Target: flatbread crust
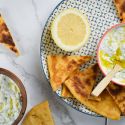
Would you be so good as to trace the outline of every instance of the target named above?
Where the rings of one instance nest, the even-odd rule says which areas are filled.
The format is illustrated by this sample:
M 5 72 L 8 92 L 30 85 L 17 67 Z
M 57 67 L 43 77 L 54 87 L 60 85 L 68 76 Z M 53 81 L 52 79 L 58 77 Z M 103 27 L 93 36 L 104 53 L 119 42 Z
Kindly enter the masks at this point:
M 72 73 L 69 77 L 70 80 L 73 76 L 74 77 L 74 82 L 77 82 L 75 80 L 77 80 L 76 77 L 79 78 L 80 82 L 83 82 L 83 86 L 87 86 L 89 91 L 88 92 L 88 99 L 92 100 L 101 101 L 100 95 L 99 97 L 96 97 L 89 94 L 91 93 L 93 86 L 96 84 L 92 84 L 88 86 L 87 84 L 89 84 L 87 82 L 91 81 L 91 78 L 89 77 L 94 77 L 94 75 L 92 75 L 92 73 L 97 75 L 98 73 L 96 69 L 96 72 L 94 72 L 93 73 L 92 68 L 96 67 L 97 68 L 97 64 L 93 66 L 84 71 L 80 71 L 78 70 Z M 69 98 L 76 98 L 74 97 L 73 96 L 69 90 L 65 85 L 64 83 L 62 86 L 62 97 L 67 98 L 71 97 Z M 94 79 L 94 82 L 92 79 L 93 83 L 96 83 L 96 79 Z
M 118 16 L 119 14 L 120 20 L 121 22 L 125 22 L 125 0 L 114 0 L 114 2 L 118 11 Z
M 122 113 L 122 115 L 125 115 L 125 87 L 124 86 L 120 86 L 113 83 L 110 83 L 108 87 L 107 88 L 108 91 L 114 100 L 116 104 L 117 104 L 120 109 Z
M 66 98 L 75 98 L 66 86 L 64 83 L 62 86 L 61 97 Z M 90 100 L 101 101 L 101 97 L 100 96 L 96 97 L 91 95 L 87 98 Z
M 62 83 L 62 87 L 61 96 L 65 98 L 74 98 L 70 91 L 69 90 L 64 83 L 63 85 Z
M 88 99 L 91 91 L 92 91 L 92 89 L 95 83 L 95 81 L 97 74 L 97 64 L 95 65 L 91 67 L 90 67 L 83 72 L 81 74 L 80 72 L 76 74 L 77 75 L 71 77 L 67 80 L 64 83 L 70 91 L 75 98 L 80 102 L 90 109 L 91 110 L 95 112 L 108 118 L 115 119 L 113 120 L 120 119 L 120 115 L 121 113 L 118 107 L 115 103 L 112 98 L 107 91 L 105 91 L 100 95 L 101 99 L 101 101 L 99 101 Z
M 71 88 L 73 88 L 75 91 L 81 94 L 83 96 L 88 98 L 90 95 L 93 88 L 96 83 L 96 79 L 98 74 L 98 65 L 96 64 L 88 68 L 83 71 L 80 71 L 78 70 L 69 77 L 70 78 L 66 80 L 64 84 L 67 86 L 69 85 L 67 84 L 72 84 L 72 86 L 69 86 L 71 87 L 70 89 L 69 88 L 68 86 L 69 91 Z M 70 92 L 74 95 L 71 91 Z
M 77 69 L 83 64 L 90 60 L 91 58 L 91 56 L 70 56 L 54 55 L 49 55 L 47 58 L 49 72 L 50 74 L 50 82 L 54 92 L 55 91 L 63 84 L 63 83 L 70 75 L 71 73 Z
M 50 111 L 48 101 L 46 101 L 42 103 L 37 105 L 31 109 L 27 115 L 26 116 L 22 124 L 23 125 L 54 125 L 54 122 Z
M 17 55 L 19 55 L 19 51 L 16 46 L 10 33 L 8 28 L 7 27 L 7 26 L 4 21 L 0 13 L 0 43 L 4 45 L 4 46 L 8 48 L 12 51 Z

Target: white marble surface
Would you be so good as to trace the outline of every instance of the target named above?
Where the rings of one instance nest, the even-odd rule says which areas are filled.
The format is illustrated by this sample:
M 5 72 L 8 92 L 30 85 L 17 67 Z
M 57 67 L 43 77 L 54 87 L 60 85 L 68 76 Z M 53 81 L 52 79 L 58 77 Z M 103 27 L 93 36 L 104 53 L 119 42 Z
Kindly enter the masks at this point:
M 12 54 L 6 49 L 2 46 L 0 44 L 0 67 L 3 67 L 10 70 L 19 76 L 19 77 L 23 82 L 27 92 L 28 98 L 28 104 L 27 111 L 28 111 L 35 105 L 45 100 L 49 100 L 50 107 L 52 111 L 55 122 L 55 125 L 105 125 L 105 119 L 103 118 L 99 118 L 93 117 L 80 113 L 77 111 L 64 104 L 52 93 L 51 89 L 46 80 L 43 73 L 42 72 L 40 66 L 40 40 L 43 28 L 46 21 L 49 15 L 54 8 L 60 1 L 61 0 L 0 0 L 0 11 L 5 19 L 7 24 L 10 29 L 12 34 L 15 39 L 16 42 L 21 51 L 21 56 L 17 57 L 16 57 Z M 123 119 L 117 122 L 112 121 L 110 120 L 108 121 L 108 125 L 123 125 L 125 121 L 124 117 Z

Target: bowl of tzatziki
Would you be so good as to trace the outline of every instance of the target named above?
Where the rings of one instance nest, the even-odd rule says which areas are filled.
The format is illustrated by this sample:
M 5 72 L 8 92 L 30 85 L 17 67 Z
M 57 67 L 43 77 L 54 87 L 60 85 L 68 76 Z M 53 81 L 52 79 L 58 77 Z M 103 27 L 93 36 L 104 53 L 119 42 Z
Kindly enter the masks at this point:
M 110 28 L 103 36 L 100 41 L 98 45 L 97 54 L 97 60 L 100 68 L 104 75 L 107 75 L 111 70 L 112 72 L 112 70 L 116 64 L 118 64 L 124 69 L 115 74 L 113 78 L 112 77 L 112 82 L 113 82 L 120 85 L 125 85 L 125 23 L 120 23 L 122 24 L 118 24 Z
M 25 89 L 22 82 L 21 81 L 18 77 L 11 72 L 5 69 L 1 68 L 0 69 L 0 125 L 18 125 L 18 124 L 22 118 L 25 112 L 27 104 L 27 97 Z

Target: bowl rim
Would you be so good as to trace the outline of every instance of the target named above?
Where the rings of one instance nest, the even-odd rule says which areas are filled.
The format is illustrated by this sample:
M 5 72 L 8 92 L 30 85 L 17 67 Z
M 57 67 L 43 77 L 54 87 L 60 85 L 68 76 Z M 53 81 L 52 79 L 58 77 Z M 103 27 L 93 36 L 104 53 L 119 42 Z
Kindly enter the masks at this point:
M 2 74 L 9 77 L 9 78 L 13 80 L 15 84 L 19 87 L 21 94 L 20 98 L 21 98 L 22 103 L 22 107 L 20 112 L 18 116 L 15 121 L 14 121 L 12 125 L 18 125 L 19 121 L 20 122 L 24 115 L 26 110 L 27 104 L 27 94 L 24 86 L 22 82 L 15 74 L 8 70 L 3 68 L 0 68 L 0 74 Z
M 97 62 L 99 66 L 100 69 L 104 75 L 105 77 L 107 75 L 104 71 L 102 67 L 99 55 L 99 52 L 101 45 L 102 44 L 104 39 L 109 32 L 113 30 L 111 29 L 114 29 L 118 27 L 124 26 L 125 24 L 125 23 L 118 23 L 120 24 L 116 24 L 112 26 L 104 33 L 99 42 L 97 46 L 97 52 L 96 50 L 97 54 L 96 53 L 97 57 L 96 55 L 97 59 Z M 124 85 L 119 82 L 114 81 L 116 80 L 111 80 L 112 83 L 122 86 L 125 86 L 125 85 Z

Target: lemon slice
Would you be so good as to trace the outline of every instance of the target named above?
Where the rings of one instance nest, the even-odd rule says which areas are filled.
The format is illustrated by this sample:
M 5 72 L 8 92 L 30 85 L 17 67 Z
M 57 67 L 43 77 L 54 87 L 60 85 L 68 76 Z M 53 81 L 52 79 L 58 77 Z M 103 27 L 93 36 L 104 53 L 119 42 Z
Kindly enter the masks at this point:
M 78 10 L 76 9 L 67 9 L 58 15 L 53 22 L 52 25 L 51 29 L 52 37 L 54 41 L 57 45 L 58 46 L 62 49 L 66 51 L 74 51 L 79 49 L 85 44 L 89 37 L 90 33 L 90 27 L 86 16 Z

